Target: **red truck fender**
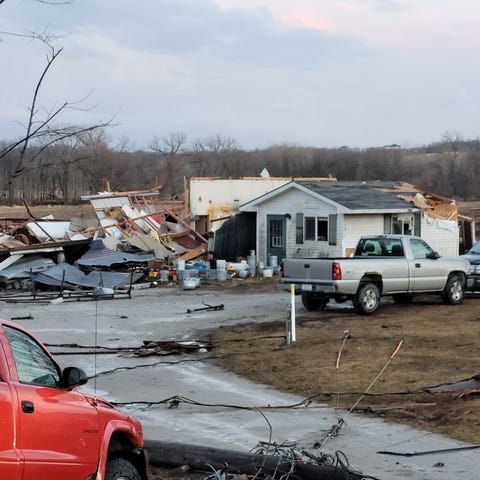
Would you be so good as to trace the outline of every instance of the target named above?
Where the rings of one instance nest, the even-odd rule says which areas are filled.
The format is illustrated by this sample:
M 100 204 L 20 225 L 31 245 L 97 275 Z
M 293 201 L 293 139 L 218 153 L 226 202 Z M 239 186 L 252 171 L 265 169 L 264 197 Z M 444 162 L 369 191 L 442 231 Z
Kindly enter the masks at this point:
M 130 421 L 112 420 L 105 425 L 103 437 L 101 441 L 99 456 L 99 465 L 96 480 L 105 480 L 107 462 L 113 458 L 124 458 L 132 463 L 136 468 L 143 480 L 148 480 L 147 468 L 148 462 L 145 451 L 143 449 L 143 443 L 139 443 L 137 439 L 142 438 L 142 432 L 134 427 Z

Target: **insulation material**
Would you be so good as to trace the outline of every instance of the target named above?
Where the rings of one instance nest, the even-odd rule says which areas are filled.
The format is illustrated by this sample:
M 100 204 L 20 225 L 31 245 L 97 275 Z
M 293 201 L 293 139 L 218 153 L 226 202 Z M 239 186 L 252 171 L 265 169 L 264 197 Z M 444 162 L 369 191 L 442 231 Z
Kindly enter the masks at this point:
M 33 222 L 28 222 L 26 226 L 32 235 L 38 239 L 40 243 L 45 243 L 51 241 L 56 241 L 68 239 L 68 233 L 70 230 L 70 222 L 64 221 L 37 221 Z

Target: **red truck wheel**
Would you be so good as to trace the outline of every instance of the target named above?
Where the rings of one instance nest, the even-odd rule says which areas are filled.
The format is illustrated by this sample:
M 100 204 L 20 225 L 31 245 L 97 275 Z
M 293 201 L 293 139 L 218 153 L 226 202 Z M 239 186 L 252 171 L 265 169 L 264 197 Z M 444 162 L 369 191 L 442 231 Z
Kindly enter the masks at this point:
M 123 458 L 116 458 L 111 460 L 107 463 L 106 470 L 105 480 L 141 480 L 140 475 L 135 467 L 132 463 L 127 460 Z

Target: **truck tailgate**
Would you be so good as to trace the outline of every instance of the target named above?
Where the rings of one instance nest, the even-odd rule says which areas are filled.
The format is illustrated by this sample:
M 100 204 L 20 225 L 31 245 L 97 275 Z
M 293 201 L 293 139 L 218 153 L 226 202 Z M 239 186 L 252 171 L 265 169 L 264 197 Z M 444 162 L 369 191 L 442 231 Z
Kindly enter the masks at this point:
M 283 274 L 282 283 L 313 283 L 332 282 L 332 267 L 333 259 L 323 259 L 313 258 L 311 259 L 285 259 L 283 263 Z

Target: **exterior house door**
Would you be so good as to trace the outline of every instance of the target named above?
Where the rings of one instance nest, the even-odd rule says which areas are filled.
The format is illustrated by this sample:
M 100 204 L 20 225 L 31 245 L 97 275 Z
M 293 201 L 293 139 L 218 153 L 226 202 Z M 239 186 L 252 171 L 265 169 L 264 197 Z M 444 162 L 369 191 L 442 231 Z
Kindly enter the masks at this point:
M 277 263 L 279 264 L 286 255 L 286 221 L 284 215 L 267 215 L 267 261 L 270 256 L 277 256 Z

